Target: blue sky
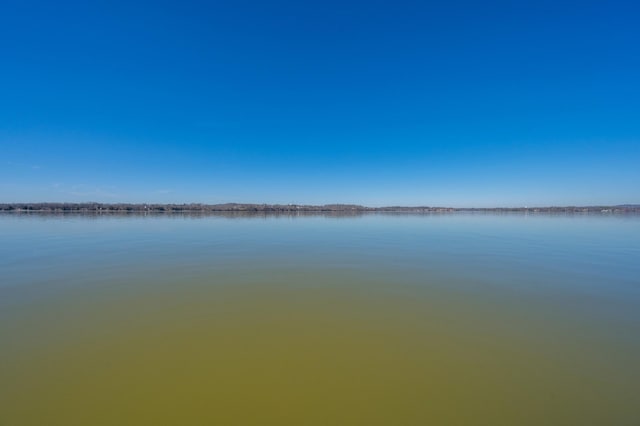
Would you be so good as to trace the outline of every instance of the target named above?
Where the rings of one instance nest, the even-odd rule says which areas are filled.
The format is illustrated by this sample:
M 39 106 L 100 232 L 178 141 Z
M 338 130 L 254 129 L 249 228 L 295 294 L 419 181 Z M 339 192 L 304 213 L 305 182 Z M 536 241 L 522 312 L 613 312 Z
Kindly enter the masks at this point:
M 4 0 L 0 8 L 0 202 L 25 201 L 355 203 L 371 205 L 429 205 L 478 206 L 640 203 L 640 2 L 478 1 L 206 1 L 97 1 L 91 2 Z

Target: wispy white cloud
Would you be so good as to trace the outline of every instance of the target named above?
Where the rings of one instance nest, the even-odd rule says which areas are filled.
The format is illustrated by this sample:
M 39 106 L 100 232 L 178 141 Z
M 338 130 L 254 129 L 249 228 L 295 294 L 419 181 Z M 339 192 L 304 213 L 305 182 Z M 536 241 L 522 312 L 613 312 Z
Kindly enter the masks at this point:
M 21 162 L 6 161 L 6 165 L 14 168 L 38 170 L 42 168 L 40 165 L 36 164 L 23 163 Z
M 51 188 L 57 193 L 69 195 L 76 197 L 86 198 L 90 197 L 103 198 L 113 198 L 120 197 L 118 193 L 113 190 L 117 189 L 113 186 L 98 186 L 83 184 L 76 184 L 69 186 L 59 183 L 52 183 Z

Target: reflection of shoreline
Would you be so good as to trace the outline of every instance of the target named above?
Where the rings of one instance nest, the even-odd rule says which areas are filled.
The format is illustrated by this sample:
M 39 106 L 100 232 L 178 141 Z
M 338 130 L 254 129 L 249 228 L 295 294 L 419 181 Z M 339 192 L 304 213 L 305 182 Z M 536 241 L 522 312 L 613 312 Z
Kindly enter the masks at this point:
M 72 217 L 104 218 L 111 217 L 118 217 L 157 218 L 161 217 L 184 218 L 202 218 L 209 217 L 238 218 L 270 218 L 287 217 L 291 218 L 300 217 L 333 217 L 340 218 L 364 216 L 370 214 L 375 214 L 378 212 L 346 212 L 336 211 L 332 212 L 326 211 L 281 212 L 277 211 L 184 211 L 162 212 L 120 211 L 57 211 L 35 210 L 30 211 L 24 210 L 4 211 L 0 209 L 0 215 L 13 216 L 22 216 L 27 217 L 31 216 Z
M 415 214 L 440 214 L 463 213 L 486 214 L 594 214 L 602 215 L 611 214 L 640 214 L 640 205 L 594 206 L 492 208 L 409 207 L 396 206 L 388 207 L 368 207 L 356 205 L 331 205 L 315 206 L 311 205 L 223 204 L 212 205 L 196 204 L 112 204 L 90 203 L 0 203 L 0 213 L 8 213 L 24 215 L 35 214 L 105 216 L 123 215 L 130 216 L 187 216 L 192 217 L 207 216 L 238 217 L 265 217 L 282 216 L 286 217 L 305 216 L 350 217 L 371 214 L 388 214 L 392 215 Z

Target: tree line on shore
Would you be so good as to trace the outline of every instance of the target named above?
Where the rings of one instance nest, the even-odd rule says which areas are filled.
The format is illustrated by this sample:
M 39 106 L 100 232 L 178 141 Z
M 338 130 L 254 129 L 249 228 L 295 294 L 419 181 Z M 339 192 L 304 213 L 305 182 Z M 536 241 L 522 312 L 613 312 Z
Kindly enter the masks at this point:
M 370 207 L 352 204 L 303 205 L 293 204 L 243 204 L 239 203 L 209 204 L 190 203 L 186 204 L 108 203 L 77 203 L 47 202 L 45 203 L 8 203 L 0 204 L 0 212 L 32 212 L 125 213 L 182 213 L 233 212 L 262 212 L 266 213 L 273 212 L 287 213 L 306 212 L 321 212 L 329 213 L 333 212 L 354 213 L 377 212 L 421 213 L 438 212 L 532 212 L 561 213 L 633 213 L 640 212 L 640 205 L 592 206 L 510 207 L 482 208 L 462 208 L 418 206 L 412 207 L 402 206 Z

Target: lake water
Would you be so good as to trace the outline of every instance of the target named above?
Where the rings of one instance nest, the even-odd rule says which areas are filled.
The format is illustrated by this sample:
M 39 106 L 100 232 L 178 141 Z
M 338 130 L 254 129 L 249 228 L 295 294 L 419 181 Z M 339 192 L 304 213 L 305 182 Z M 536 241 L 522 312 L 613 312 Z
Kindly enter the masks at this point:
M 351 217 L 293 216 L 73 216 L 0 214 L 0 425 L 516 425 L 640 425 L 640 216 L 592 215 L 557 216 L 512 214 L 370 215 Z

